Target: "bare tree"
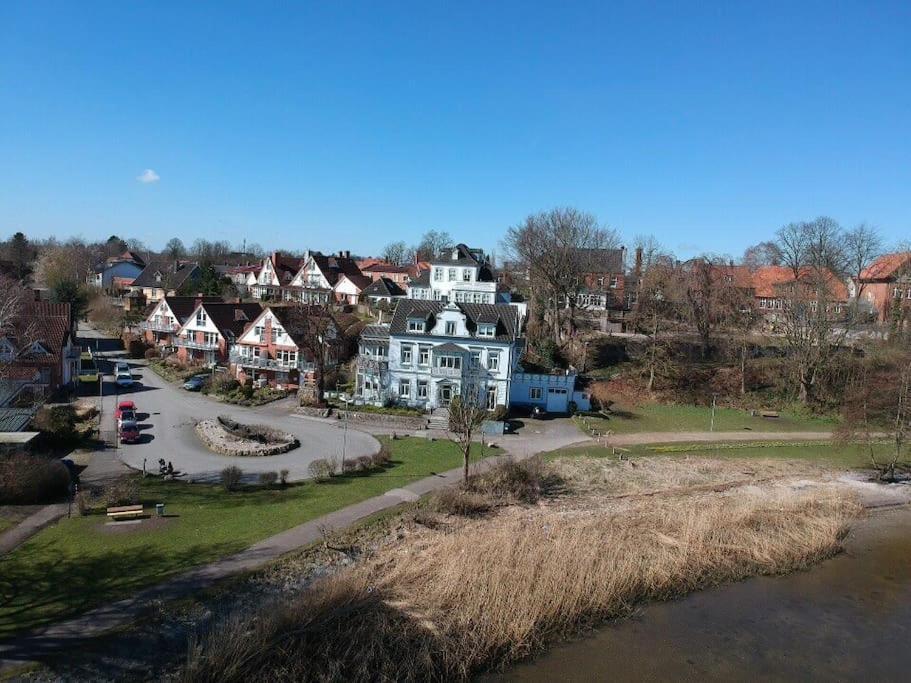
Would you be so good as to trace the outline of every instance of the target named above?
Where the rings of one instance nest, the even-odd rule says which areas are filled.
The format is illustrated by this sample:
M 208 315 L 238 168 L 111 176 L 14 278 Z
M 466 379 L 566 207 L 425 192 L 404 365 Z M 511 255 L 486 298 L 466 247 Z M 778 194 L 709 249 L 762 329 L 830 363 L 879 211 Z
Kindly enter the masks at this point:
M 27 347 L 34 339 L 37 329 L 37 323 L 28 316 L 24 315 L 26 306 L 30 298 L 30 292 L 17 281 L 11 278 L 0 275 L 0 340 L 6 340 L 8 344 L 4 343 L 0 349 L 0 379 L 7 378 L 9 368 L 15 361 L 15 356 L 18 350 Z
M 436 259 L 443 250 L 448 247 L 453 246 L 453 240 L 447 231 L 430 230 L 425 232 L 417 246 L 414 250 L 419 260 L 431 260 Z
M 911 429 L 911 356 L 904 349 L 884 359 L 876 355 L 865 359 L 863 368 L 857 381 L 853 383 L 845 393 L 844 420 L 838 436 L 845 440 L 861 442 L 867 450 L 871 463 L 883 480 L 894 481 L 896 477 L 896 470 L 904 456 L 909 433 Z M 877 454 L 877 445 L 882 443 L 884 434 L 892 446 L 883 456 Z
M 171 261 L 177 261 L 185 257 L 186 253 L 186 249 L 181 239 L 177 237 L 172 237 L 166 244 L 163 252 L 167 259 Z
M 857 318 L 860 312 L 861 296 L 865 287 L 865 283 L 861 277 L 864 272 L 882 253 L 882 242 L 876 229 L 862 223 L 845 233 L 842 242 L 844 250 L 844 256 L 846 275 L 850 277 L 855 287 L 854 295 L 851 301 L 851 316 Z
M 404 241 L 396 241 L 390 243 L 385 246 L 382 252 L 381 257 L 385 262 L 397 265 L 403 265 L 411 262 L 412 251 Z
M 667 371 L 671 367 L 670 352 L 670 342 L 664 332 L 674 312 L 674 304 L 671 294 L 675 286 L 676 276 L 673 265 L 657 262 L 644 272 L 639 288 L 637 303 L 634 312 L 634 322 L 637 330 L 647 336 L 641 359 L 648 377 L 646 390 L 653 392 L 657 377 Z
M 554 341 L 559 343 L 564 337 L 564 323 L 568 326 L 570 334 L 574 331 L 576 310 L 580 307 L 579 296 L 586 284 L 586 275 L 603 270 L 604 250 L 616 247 L 620 241 L 615 232 L 599 225 L 594 215 L 569 207 L 564 207 L 528 216 L 523 223 L 509 228 L 503 243 L 512 260 L 523 265 L 529 275 L 533 303 L 543 304 L 552 329 Z
M 782 264 L 782 254 L 777 244 L 772 241 L 764 241 L 749 247 L 745 250 L 741 260 L 742 264 L 752 270 L 762 267 L 769 266 L 778 266 Z
M 487 411 L 483 394 L 483 387 L 471 380 L 465 380 L 462 385 L 459 395 L 453 398 L 449 407 L 449 429 L 455 435 L 463 456 L 463 478 L 467 482 L 469 478 L 469 471 L 470 455 L 473 438 L 481 427 L 487 415 Z
M 843 344 L 851 329 L 852 320 L 845 309 L 847 297 L 843 282 L 848 270 L 844 232 L 833 219 L 821 217 L 813 221 L 787 224 L 776 233 L 783 263 L 791 270 L 792 280 L 777 286 L 777 295 L 783 302 L 780 324 L 782 335 L 793 363 L 800 402 L 811 403 L 818 376 L 823 373 Z
M 295 341 L 301 353 L 313 364 L 312 380 L 306 388 L 303 381 L 299 392 L 300 401 L 322 405 L 325 388 L 325 382 L 328 371 L 336 361 L 341 340 L 336 321 L 329 307 L 309 304 L 299 304 L 288 307 L 284 322 L 287 332 Z
M 700 338 L 702 358 L 707 357 L 711 351 L 713 339 L 717 331 L 742 325 L 745 311 L 751 308 L 751 293 L 748 285 L 740 281 L 739 272 L 733 265 L 718 257 L 703 256 L 680 265 L 675 271 L 675 285 L 672 289 L 671 298 L 676 300 L 682 318 L 695 329 Z

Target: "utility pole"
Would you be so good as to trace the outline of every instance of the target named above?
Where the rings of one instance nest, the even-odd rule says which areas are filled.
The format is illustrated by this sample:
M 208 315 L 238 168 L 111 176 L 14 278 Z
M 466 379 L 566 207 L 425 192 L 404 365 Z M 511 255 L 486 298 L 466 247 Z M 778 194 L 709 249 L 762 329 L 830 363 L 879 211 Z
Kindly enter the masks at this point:
M 714 431 L 715 416 L 716 402 L 716 394 L 713 394 L 712 405 L 711 419 L 710 428 L 710 432 Z

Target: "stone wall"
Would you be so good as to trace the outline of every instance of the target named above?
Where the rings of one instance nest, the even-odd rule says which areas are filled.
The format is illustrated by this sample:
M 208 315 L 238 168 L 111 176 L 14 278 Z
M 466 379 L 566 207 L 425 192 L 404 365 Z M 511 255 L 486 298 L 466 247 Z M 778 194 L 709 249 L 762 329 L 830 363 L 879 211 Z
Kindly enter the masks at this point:
M 269 441 L 264 441 L 240 438 L 223 426 L 219 421 L 211 420 L 204 420 L 196 424 L 195 431 L 204 445 L 214 452 L 225 455 L 257 457 L 275 455 L 287 452 L 300 445 L 297 438 L 290 434 L 277 431 L 265 427 L 238 425 L 247 429 L 261 429 L 269 431 Z

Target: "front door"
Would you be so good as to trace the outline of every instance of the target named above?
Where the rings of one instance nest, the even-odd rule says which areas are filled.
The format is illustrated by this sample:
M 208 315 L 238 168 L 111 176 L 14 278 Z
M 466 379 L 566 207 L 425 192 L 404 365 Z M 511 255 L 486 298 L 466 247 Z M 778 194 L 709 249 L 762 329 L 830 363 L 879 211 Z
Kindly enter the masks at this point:
M 448 407 L 450 405 L 452 398 L 452 385 L 442 385 L 439 389 L 439 399 L 440 405 Z

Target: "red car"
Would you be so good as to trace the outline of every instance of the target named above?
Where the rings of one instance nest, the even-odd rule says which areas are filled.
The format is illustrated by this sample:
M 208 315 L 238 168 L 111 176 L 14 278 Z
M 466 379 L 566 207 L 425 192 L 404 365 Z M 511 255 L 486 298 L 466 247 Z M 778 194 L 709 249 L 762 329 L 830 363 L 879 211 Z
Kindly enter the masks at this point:
M 132 411 L 135 416 L 136 408 L 135 403 L 131 400 L 124 400 L 119 403 L 115 412 L 115 418 L 118 424 L 120 423 L 122 416 L 123 411 Z
M 128 420 L 121 423 L 120 430 L 120 439 L 121 443 L 137 443 L 140 439 L 140 432 L 138 425 L 135 421 Z

